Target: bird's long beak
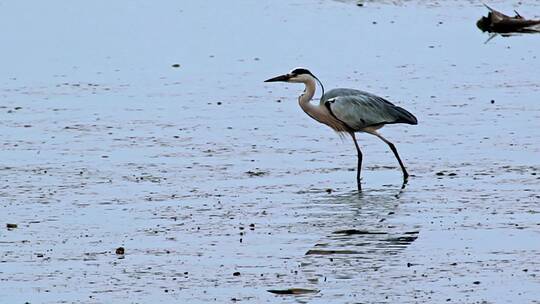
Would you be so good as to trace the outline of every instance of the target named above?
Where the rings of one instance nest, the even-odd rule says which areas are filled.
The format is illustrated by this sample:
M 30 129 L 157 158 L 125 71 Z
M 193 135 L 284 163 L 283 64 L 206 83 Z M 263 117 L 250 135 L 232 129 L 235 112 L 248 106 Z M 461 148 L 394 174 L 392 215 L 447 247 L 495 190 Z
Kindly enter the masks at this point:
M 291 75 L 289 74 L 285 74 L 269 79 L 268 79 L 263 82 L 287 82 L 291 77 Z

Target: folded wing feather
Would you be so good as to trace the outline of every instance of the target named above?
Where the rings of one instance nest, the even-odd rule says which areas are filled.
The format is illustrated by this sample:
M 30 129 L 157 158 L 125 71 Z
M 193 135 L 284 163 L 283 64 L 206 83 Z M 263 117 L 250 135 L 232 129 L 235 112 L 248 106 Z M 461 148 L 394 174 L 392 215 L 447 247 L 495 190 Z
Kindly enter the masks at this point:
M 345 89 L 337 89 L 329 92 L 321 100 L 337 119 L 338 119 L 354 130 L 357 131 L 367 127 L 388 124 L 398 123 L 417 124 L 417 118 L 406 110 L 393 104 L 385 99 L 369 93 L 357 90 Z

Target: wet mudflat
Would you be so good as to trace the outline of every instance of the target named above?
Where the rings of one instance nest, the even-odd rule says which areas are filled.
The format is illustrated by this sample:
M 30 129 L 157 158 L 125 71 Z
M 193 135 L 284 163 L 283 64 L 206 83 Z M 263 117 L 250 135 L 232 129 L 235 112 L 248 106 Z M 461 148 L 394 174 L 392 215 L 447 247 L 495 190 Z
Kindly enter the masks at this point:
M 293 1 L 164 2 L 159 5 L 141 2 L 87 3 L 82 7 L 57 3 L 3 3 L 0 24 L 7 29 L 1 65 L 0 142 L 0 303 L 147 303 L 151 302 L 222 303 L 537 303 L 540 298 L 540 171 L 539 36 L 527 35 L 490 40 L 474 26 L 484 11 L 481 4 L 468 2 L 436 3 L 430 2 L 372 3 L 357 8 L 354 2 L 297 0 Z M 388 126 L 381 131 L 396 144 L 412 176 L 405 192 L 400 192 L 400 171 L 388 147 L 374 137 L 359 135 L 364 154 L 364 194 L 354 193 L 356 154 L 350 139 L 343 140 L 302 113 L 296 101 L 301 85 L 268 85 L 261 81 L 296 66 L 308 66 L 327 87 L 355 87 L 381 95 L 417 114 L 419 126 Z M 539 4 L 521 4 L 519 11 L 532 17 L 540 12 Z M 497 1 L 491 5 L 510 12 L 513 2 Z

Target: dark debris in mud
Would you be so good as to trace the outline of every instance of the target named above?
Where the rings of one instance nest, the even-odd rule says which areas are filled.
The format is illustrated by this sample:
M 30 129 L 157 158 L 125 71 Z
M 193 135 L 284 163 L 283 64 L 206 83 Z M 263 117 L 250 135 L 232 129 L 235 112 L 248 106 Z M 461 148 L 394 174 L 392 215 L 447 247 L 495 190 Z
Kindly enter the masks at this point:
M 6 226 L 7 229 L 10 230 L 14 229 L 18 227 L 18 225 L 13 223 L 7 223 Z
M 334 234 L 353 235 L 368 235 L 373 234 L 378 235 L 383 234 L 387 234 L 387 232 L 376 232 L 364 230 L 352 229 L 348 229 L 344 230 L 339 230 L 332 233 Z
M 357 254 L 361 253 L 359 251 L 349 250 L 325 250 L 315 249 L 311 249 L 306 252 L 305 255 L 337 255 L 344 254 L 342 255 L 353 254 Z
M 483 31 L 495 33 L 510 33 L 514 32 L 523 33 L 539 33 L 540 31 L 537 26 L 540 25 L 540 20 L 527 19 L 522 16 L 515 10 L 515 16 L 509 16 L 502 13 L 484 4 L 488 8 L 489 12 L 487 16 L 481 17 L 477 22 L 477 27 Z
M 439 177 L 447 176 L 449 177 L 453 177 L 457 176 L 457 173 L 453 172 L 443 171 L 438 171 L 440 172 L 436 172 L 435 175 Z
M 418 238 L 417 234 L 416 236 L 404 236 L 386 239 L 387 242 L 389 242 L 393 243 L 397 245 L 409 245 L 413 242 Z
M 274 294 L 283 295 L 293 295 L 312 294 L 317 293 L 320 291 L 318 290 L 313 289 L 295 288 L 290 288 L 288 289 L 278 289 L 280 290 L 275 289 L 267 290 L 269 292 Z
M 246 172 L 245 173 L 251 177 L 257 177 L 264 176 L 268 174 L 268 172 L 262 171 L 254 171 L 250 170 Z

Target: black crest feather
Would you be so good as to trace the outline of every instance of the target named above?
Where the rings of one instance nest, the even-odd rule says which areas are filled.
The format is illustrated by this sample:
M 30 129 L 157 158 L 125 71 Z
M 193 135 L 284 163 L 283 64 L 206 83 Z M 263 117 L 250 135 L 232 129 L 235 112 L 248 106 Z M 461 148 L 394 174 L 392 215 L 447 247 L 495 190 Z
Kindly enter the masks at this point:
M 308 74 L 314 76 L 310 71 L 304 68 L 297 68 L 293 70 L 292 69 L 291 74 L 297 75 L 306 74 Z

